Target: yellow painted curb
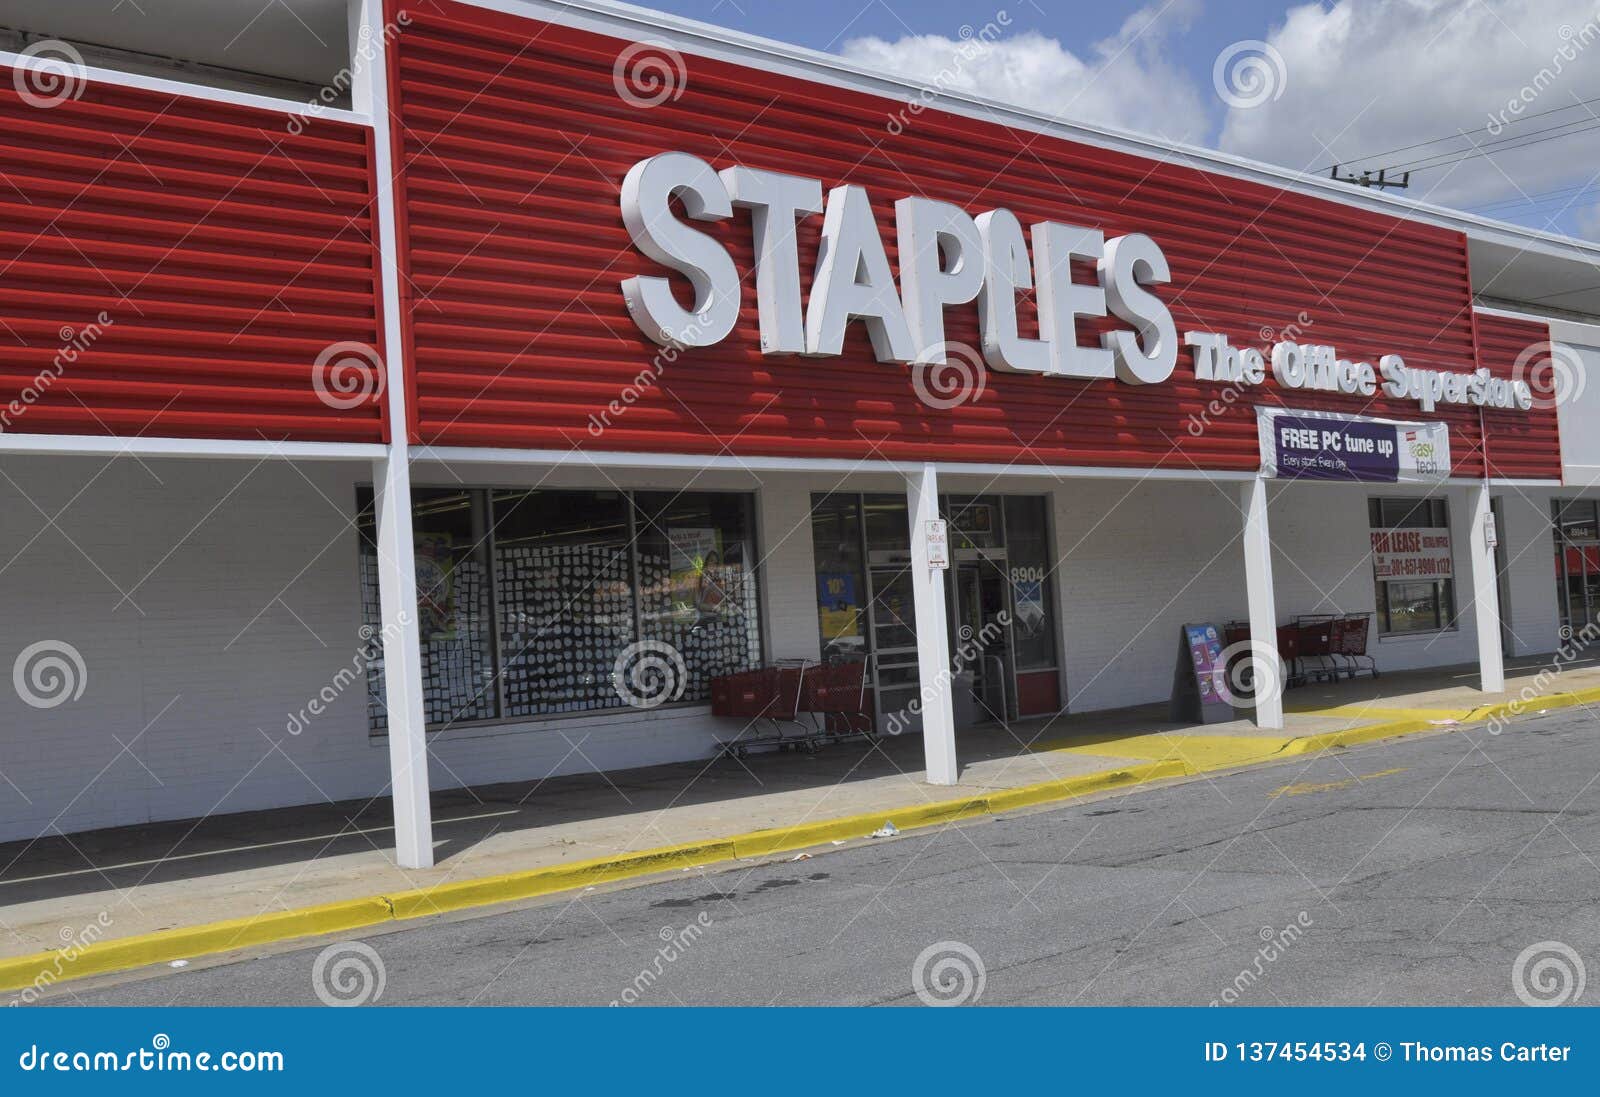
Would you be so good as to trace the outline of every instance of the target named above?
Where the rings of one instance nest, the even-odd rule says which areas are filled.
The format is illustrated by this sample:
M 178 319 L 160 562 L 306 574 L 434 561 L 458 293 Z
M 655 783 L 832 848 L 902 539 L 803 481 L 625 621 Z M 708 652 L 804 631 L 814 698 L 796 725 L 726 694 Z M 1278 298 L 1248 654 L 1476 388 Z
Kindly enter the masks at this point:
M 1483 722 L 1498 719 L 1508 719 L 1531 715 L 1539 712 L 1581 706 L 1600 701 L 1600 686 L 1585 689 L 1546 695 L 1532 694 L 1526 698 L 1518 697 L 1510 701 L 1483 706 L 1472 711 L 1472 722 Z
M 981 796 L 902 807 L 791 827 L 759 831 L 726 839 L 682 845 L 464 881 L 292 911 L 166 930 L 146 935 L 95 942 L 75 951 L 51 951 L 0 961 L 0 991 L 13 991 L 184 959 L 296 939 L 351 931 L 380 924 L 526 899 L 683 868 L 770 855 L 837 840 L 862 839 L 889 820 L 900 830 L 923 828 L 1044 803 L 1065 800 L 1108 789 L 1189 775 L 1194 769 L 1175 761 L 1071 777 Z
M 884 823 L 893 821 L 898 831 L 948 823 L 987 814 L 989 810 L 985 798 L 977 797 L 892 808 L 877 812 L 754 832 L 734 838 L 733 843 L 738 858 L 755 858 L 836 841 L 864 838 Z
M 1288 736 L 1209 734 L 1198 732 L 1158 732 L 1106 743 L 1073 743 L 1069 740 L 1058 740 L 1033 746 L 1035 750 L 1083 755 L 1107 754 L 1156 762 L 1179 761 L 1196 773 L 1232 768 L 1278 755 L 1291 740 Z
M 1291 714 L 1326 717 L 1383 717 L 1413 719 L 1464 720 L 1477 709 L 1463 708 L 1410 708 L 1388 707 L 1355 703 L 1324 708 L 1297 708 L 1284 710 Z
M 1360 726 L 1335 732 L 1324 733 L 1297 738 L 1285 749 L 1284 754 L 1303 754 L 1338 746 L 1349 746 L 1381 739 L 1432 731 L 1448 731 L 1455 727 L 1475 725 L 1499 719 L 1510 719 L 1600 702 L 1600 686 L 1580 690 L 1549 694 L 1536 694 L 1463 710 L 1414 709 L 1410 710 L 1392 709 L 1387 711 L 1427 715 L 1432 719 L 1408 719 Z M 1337 715 L 1339 710 L 1307 710 L 1308 715 Z
M 1600 702 L 1600 687 L 1458 710 L 1388 709 L 1384 711 L 1452 718 L 1460 711 L 1459 723 L 1442 724 L 1430 719 L 1403 719 L 1294 738 L 1269 755 L 1254 754 L 1201 767 L 1178 758 L 1066 778 L 982 795 L 753 832 L 729 838 L 656 849 L 370 897 L 95 942 L 0 961 L 0 991 L 47 988 L 60 982 L 290 940 L 352 931 L 388 922 L 532 898 L 671 870 L 770 855 L 835 841 L 864 838 L 884 822 L 893 821 L 899 830 L 909 830 L 1081 797 L 1095 792 L 1260 763 L 1273 759 L 1522 715 Z M 1329 709 L 1305 711 L 1311 715 L 1339 715 Z
M 654 873 L 730 860 L 735 856 L 733 840 L 715 840 L 617 855 L 587 861 L 434 885 L 430 887 L 394 893 L 386 898 L 396 920 L 407 920 L 446 912 L 526 899 Z
M 991 812 L 996 813 L 1072 798 L 1117 787 L 1136 785 L 1173 778 L 1193 775 L 1193 768 L 1180 760 L 1172 759 L 1150 764 L 1062 779 L 993 793 L 986 798 Z
M 58 982 L 131 969 L 201 955 L 221 953 L 295 938 L 339 933 L 383 923 L 393 917 L 389 903 L 380 897 L 368 897 L 294 910 L 171 929 L 126 938 L 101 940 L 81 946 L 72 945 L 28 956 L 0 960 L 0 990 L 46 989 Z
M 1400 737 L 1427 731 L 1446 731 L 1457 725 L 1440 725 L 1427 720 L 1399 720 L 1298 737 L 1290 741 L 1281 753 L 1285 756 L 1309 754 L 1337 747 L 1347 747 L 1389 738 Z

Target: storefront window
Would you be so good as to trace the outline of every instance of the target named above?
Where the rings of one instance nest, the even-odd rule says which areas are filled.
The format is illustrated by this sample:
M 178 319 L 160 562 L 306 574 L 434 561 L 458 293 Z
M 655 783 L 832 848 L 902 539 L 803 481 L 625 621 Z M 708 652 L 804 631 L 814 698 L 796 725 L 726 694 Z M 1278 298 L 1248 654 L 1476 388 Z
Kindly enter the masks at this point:
M 1000 505 L 997 497 L 986 496 L 978 498 L 951 497 L 947 502 L 949 532 L 952 545 L 958 549 L 992 549 L 1002 546 Z
M 866 614 L 861 542 L 859 498 L 855 495 L 822 497 L 814 502 L 812 516 L 813 549 L 815 557 L 821 649 L 825 658 L 858 657 L 866 652 Z
M 684 667 L 681 676 L 667 682 L 667 702 L 694 702 L 708 698 L 710 677 L 759 664 L 761 652 L 750 497 L 732 494 L 541 490 L 418 489 L 413 495 L 426 714 L 430 728 L 500 719 L 510 720 L 623 708 L 629 704 L 615 680 L 619 662 L 643 640 L 668 645 Z M 375 636 L 381 627 L 371 489 L 360 489 L 361 571 L 365 622 Z M 381 648 L 369 666 L 370 729 L 385 731 Z
M 499 714 L 498 692 L 494 678 L 494 632 L 487 555 L 486 520 L 481 493 L 462 490 L 419 489 L 413 492 L 413 523 L 425 714 L 430 725 L 495 719 Z M 375 637 L 381 629 L 372 489 L 362 489 L 358 500 L 363 550 L 361 576 L 368 625 Z M 374 728 L 386 727 L 382 688 L 381 648 L 368 667 L 369 704 Z
M 496 599 L 500 629 L 506 717 L 516 718 L 618 707 L 624 703 L 611 682 L 616 656 L 636 639 L 632 594 L 628 502 L 621 492 L 495 491 L 493 495 Z
M 896 495 L 867 495 L 862 498 L 866 525 L 866 537 L 873 566 L 889 564 L 908 564 L 910 547 L 908 514 L 905 497 Z
M 909 567 L 898 567 L 890 569 L 874 569 L 872 609 L 875 645 L 878 651 L 914 650 L 917 645 L 914 598 Z
M 1600 619 L 1600 524 L 1596 521 L 1596 501 L 1552 500 L 1556 576 L 1561 633 L 1563 640 Z
M 1425 633 L 1455 627 L 1453 561 L 1449 540 L 1448 510 L 1446 500 L 1431 498 L 1369 499 L 1369 523 L 1374 531 L 1434 530 L 1425 545 L 1395 538 L 1395 552 L 1384 552 L 1386 566 L 1392 556 L 1395 572 L 1410 569 L 1414 574 L 1381 574 L 1375 557 L 1375 591 L 1379 632 L 1385 634 Z
M 905 715 L 919 685 L 914 596 L 911 583 L 908 512 L 903 495 L 842 493 L 812 496 L 812 525 L 821 649 L 825 659 L 870 659 L 869 682 L 880 724 L 885 713 L 902 713 L 908 728 L 915 729 L 915 717 Z
M 1017 671 L 1053 668 L 1056 664 L 1054 616 L 1046 498 L 1034 496 L 1011 496 L 1004 499 L 1004 533 L 1007 552 L 1007 571 L 1013 607 L 1013 656 Z
M 914 651 L 917 645 L 913 591 L 911 583 L 909 521 L 905 497 L 893 495 L 867 495 L 862 497 L 871 589 L 870 618 L 873 630 L 872 647 L 877 652 Z
M 709 699 L 711 678 L 758 665 L 761 657 L 749 499 L 740 495 L 687 493 L 637 493 L 637 534 L 642 640 L 666 642 L 683 657 L 688 673 L 682 701 Z
M 1560 535 L 1570 541 L 1583 542 L 1600 540 L 1600 524 L 1596 518 L 1597 502 L 1592 500 L 1553 500 L 1552 505 L 1555 522 Z

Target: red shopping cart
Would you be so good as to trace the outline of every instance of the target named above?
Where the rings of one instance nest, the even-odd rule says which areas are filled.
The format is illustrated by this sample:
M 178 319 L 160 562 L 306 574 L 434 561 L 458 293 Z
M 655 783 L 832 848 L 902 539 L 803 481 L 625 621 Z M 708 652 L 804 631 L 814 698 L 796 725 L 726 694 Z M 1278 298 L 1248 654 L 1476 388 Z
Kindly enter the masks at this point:
M 1276 628 L 1276 645 L 1281 667 L 1284 689 L 1304 684 L 1305 678 L 1300 663 L 1300 631 L 1295 625 L 1281 625 Z M 1253 682 L 1254 668 L 1248 676 L 1239 672 L 1238 664 L 1250 657 L 1249 649 L 1238 645 L 1249 645 L 1252 636 L 1249 621 L 1228 621 L 1223 626 L 1225 642 L 1232 651 L 1225 671 L 1231 688 L 1237 688 L 1236 683 Z M 1254 692 L 1247 688 L 1246 692 Z
M 1285 689 L 1304 684 L 1306 680 L 1300 661 L 1300 632 L 1293 624 L 1278 626 L 1276 630 L 1276 641 L 1280 659 L 1285 669 Z
M 1291 623 L 1276 628 L 1277 649 L 1284 668 L 1286 688 L 1302 685 L 1309 681 L 1329 681 L 1364 673 L 1379 677 L 1374 660 L 1366 650 L 1370 630 L 1369 613 L 1300 615 Z M 1248 621 L 1229 621 L 1222 627 L 1228 647 L 1248 643 L 1251 635 Z M 1230 682 L 1237 679 L 1230 660 Z M 1241 651 L 1234 656 L 1234 660 L 1246 658 Z
M 866 660 L 847 660 L 815 668 L 808 674 L 802 696 L 801 709 L 812 714 L 821 740 L 834 741 L 861 736 L 870 736 L 874 731 L 873 708 L 869 694 L 869 668 Z
M 712 715 L 745 721 L 745 725 L 733 738 L 721 741 L 720 754 L 740 758 L 761 749 L 816 751 L 829 744 L 856 738 L 869 738 L 875 733 L 869 663 L 859 659 L 821 665 L 795 660 L 712 679 Z
M 1342 674 L 1342 663 L 1336 655 L 1333 639 L 1334 625 L 1340 616 L 1328 614 L 1297 615 L 1294 625 L 1297 635 L 1298 656 L 1302 680 L 1334 681 Z
M 1346 664 L 1346 672 L 1351 679 L 1364 670 L 1376 679 L 1379 675 L 1374 658 L 1366 653 L 1370 625 L 1368 613 L 1345 614 L 1333 621 L 1330 643 L 1333 654 L 1342 658 Z M 1365 668 L 1361 663 L 1365 659 Z
M 741 757 L 760 747 L 784 748 L 807 738 L 812 726 L 798 718 L 809 662 L 792 660 L 765 667 L 715 677 L 710 682 L 712 716 L 742 720 L 745 724 L 733 738 L 721 741 L 721 754 Z M 795 728 L 794 733 L 786 733 L 786 727 Z

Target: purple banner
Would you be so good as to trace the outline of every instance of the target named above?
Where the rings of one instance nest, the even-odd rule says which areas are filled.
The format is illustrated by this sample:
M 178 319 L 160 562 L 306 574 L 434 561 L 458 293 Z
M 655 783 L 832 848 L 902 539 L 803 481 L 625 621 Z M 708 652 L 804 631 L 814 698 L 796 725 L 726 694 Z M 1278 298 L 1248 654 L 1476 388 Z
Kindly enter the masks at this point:
M 1450 468 L 1447 426 L 1439 423 L 1402 423 L 1386 420 L 1260 408 L 1258 418 L 1263 472 L 1276 478 L 1368 482 L 1433 481 L 1448 478 Z

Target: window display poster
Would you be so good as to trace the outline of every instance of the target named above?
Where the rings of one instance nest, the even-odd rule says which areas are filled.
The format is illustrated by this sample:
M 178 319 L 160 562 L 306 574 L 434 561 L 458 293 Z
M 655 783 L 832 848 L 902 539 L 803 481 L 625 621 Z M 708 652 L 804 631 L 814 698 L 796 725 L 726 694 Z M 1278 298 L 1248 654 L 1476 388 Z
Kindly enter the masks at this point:
M 669 552 L 669 581 L 673 614 L 688 621 L 717 615 L 727 599 L 721 577 L 720 533 L 715 527 L 669 527 L 666 532 Z
M 1371 530 L 1371 547 L 1374 563 L 1375 578 L 1381 581 L 1411 579 L 1443 580 L 1453 578 L 1453 570 L 1450 531 L 1443 528 L 1389 528 Z
M 700 573 L 696 593 L 696 608 L 700 621 L 721 616 L 727 610 L 737 608 L 731 597 L 731 593 L 736 590 L 740 572 L 739 566 L 730 564 L 707 564 Z
M 1009 573 L 1013 596 L 1016 623 L 1019 633 L 1025 637 L 1035 636 L 1044 626 L 1046 618 L 1042 569 L 1012 566 Z
M 706 564 L 708 558 L 716 554 L 718 547 L 718 529 L 706 527 L 668 527 L 667 534 L 670 557 L 670 569 L 675 577 L 681 574 L 691 573 L 697 576 Z
M 414 536 L 420 641 L 426 643 L 433 639 L 454 640 L 457 636 L 457 626 L 453 576 L 454 561 L 453 538 L 449 533 L 418 533 Z
M 857 576 L 846 572 L 818 572 L 817 577 L 819 615 L 823 634 L 830 642 L 845 638 L 857 638 L 861 635 L 860 608 L 857 598 Z

